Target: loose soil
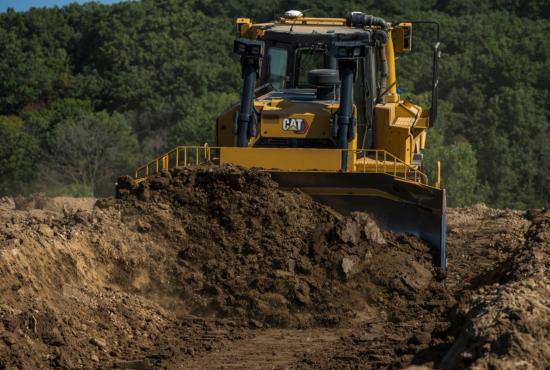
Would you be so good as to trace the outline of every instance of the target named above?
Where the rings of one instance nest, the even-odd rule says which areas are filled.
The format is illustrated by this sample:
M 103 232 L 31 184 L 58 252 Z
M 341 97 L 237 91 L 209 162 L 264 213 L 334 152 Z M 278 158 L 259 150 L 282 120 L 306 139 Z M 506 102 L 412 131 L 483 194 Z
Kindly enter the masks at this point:
M 128 177 L 119 179 L 116 198 L 99 199 L 49 198 L 42 195 L 0 199 L 0 369 L 70 368 L 203 369 L 405 368 L 411 366 L 433 368 L 544 369 L 550 357 L 550 285 L 548 279 L 550 236 L 550 212 L 546 210 L 518 211 L 490 209 L 482 205 L 448 211 L 448 271 L 442 272 L 432 266 L 432 250 L 417 238 L 381 231 L 367 214 L 356 213 L 346 218 L 298 191 L 282 192 L 266 173 L 228 166 L 173 170 L 138 184 Z

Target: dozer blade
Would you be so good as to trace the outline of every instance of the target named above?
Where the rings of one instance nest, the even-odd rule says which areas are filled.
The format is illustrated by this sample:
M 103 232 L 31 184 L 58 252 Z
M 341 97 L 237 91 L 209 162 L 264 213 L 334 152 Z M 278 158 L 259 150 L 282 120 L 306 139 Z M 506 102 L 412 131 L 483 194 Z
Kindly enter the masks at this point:
M 282 189 L 291 189 L 298 188 L 311 196 L 315 200 L 332 208 L 345 215 L 355 211 L 367 212 L 376 220 L 381 228 L 401 234 L 412 234 L 426 241 L 434 248 L 437 253 L 435 264 L 444 269 L 446 265 L 445 246 L 446 216 L 446 198 L 445 191 L 436 188 L 398 179 L 384 173 L 361 173 L 298 171 L 270 171 L 272 177 Z

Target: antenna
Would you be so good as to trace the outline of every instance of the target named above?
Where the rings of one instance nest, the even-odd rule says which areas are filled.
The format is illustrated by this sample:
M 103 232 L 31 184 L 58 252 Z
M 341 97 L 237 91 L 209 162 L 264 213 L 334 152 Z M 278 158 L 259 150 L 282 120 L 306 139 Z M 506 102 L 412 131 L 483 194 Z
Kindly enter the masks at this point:
M 285 18 L 294 19 L 290 29 L 290 33 L 292 33 L 294 25 L 296 24 L 297 19 L 303 17 L 304 15 L 302 11 L 296 10 L 289 10 L 284 13 L 284 16 Z

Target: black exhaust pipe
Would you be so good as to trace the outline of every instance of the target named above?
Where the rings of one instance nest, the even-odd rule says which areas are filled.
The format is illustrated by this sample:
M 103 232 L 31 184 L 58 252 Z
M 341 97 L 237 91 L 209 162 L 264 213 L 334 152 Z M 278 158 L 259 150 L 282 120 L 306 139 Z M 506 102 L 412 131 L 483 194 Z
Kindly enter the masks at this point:
M 348 141 L 354 137 L 355 133 L 355 121 L 352 110 L 353 108 L 353 86 L 356 64 L 356 60 L 340 60 L 341 82 L 340 105 L 337 115 L 338 135 L 338 148 L 345 150 L 348 146 Z M 347 167 L 347 151 L 342 151 L 341 167 L 342 171 L 346 171 Z
M 240 110 L 237 117 L 234 121 L 237 125 L 237 147 L 247 147 L 249 138 L 255 135 L 256 129 L 255 125 L 257 120 L 255 114 L 253 105 L 254 99 L 254 94 L 256 79 L 259 69 L 261 60 L 264 54 L 264 42 L 260 41 L 240 38 L 234 41 L 234 52 L 241 56 L 243 87 L 241 98 Z
M 333 118 L 332 135 L 337 138 L 338 148 L 342 149 L 341 166 L 342 171 L 347 171 L 348 142 L 354 138 L 356 134 L 356 125 L 355 118 L 353 114 L 353 85 L 358 60 L 366 57 L 366 52 L 368 45 L 359 41 L 343 41 L 339 42 L 334 42 L 329 50 L 329 55 L 337 59 L 339 65 L 341 85 L 339 109 Z
M 347 15 L 346 22 L 349 27 L 361 28 L 370 27 L 379 27 L 384 30 L 387 30 L 387 22 L 382 18 L 370 15 L 365 14 L 361 12 L 352 12 Z
M 243 88 L 242 92 L 240 110 L 237 122 L 238 127 L 237 136 L 237 146 L 242 147 L 248 146 L 249 131 L 253 113 L 253 104 L 256 75 L 255 60 L 251 58 L 243 58 L 242 66 L 243 72 Z

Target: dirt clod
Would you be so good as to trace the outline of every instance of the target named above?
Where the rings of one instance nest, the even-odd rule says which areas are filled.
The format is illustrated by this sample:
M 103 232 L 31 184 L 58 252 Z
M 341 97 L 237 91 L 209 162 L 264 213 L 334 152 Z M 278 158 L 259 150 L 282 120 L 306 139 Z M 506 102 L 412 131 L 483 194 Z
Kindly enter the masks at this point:
M 101 349 L 104 349 L 107 345 L 106 341 L 104 339 L 96 337 L 95 337 L 90 340 L 90 343 L 96 346 Z

